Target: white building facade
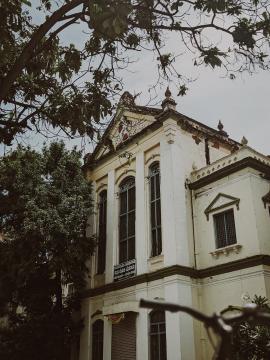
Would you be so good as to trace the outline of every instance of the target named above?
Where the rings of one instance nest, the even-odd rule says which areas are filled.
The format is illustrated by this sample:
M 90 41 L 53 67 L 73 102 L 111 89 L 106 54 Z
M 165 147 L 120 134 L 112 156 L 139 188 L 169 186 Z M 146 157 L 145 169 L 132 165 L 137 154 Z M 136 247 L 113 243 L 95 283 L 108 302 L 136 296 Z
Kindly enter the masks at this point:
M 270 158 L 259 153 L 247 146 L 230 139 L 220 123 L 217 131 L 177 112 L 169 90 L 160 109 L 137 106 L 129 93 L 124 93 L 112 121 L 94 152 L 85 162 L 84 170 L 93 187 L 95 210 L 90 219 L 89 235 L 96 235 L 98 242 L 96 250 L 89 263 L 91 270 L 88 283 L 82 302 L 82 313 L 84 325 L 80 341 L 80 360 L 180 360 L 210 359 L 212 351 L 203 326 L 185 314 L 154 312 L 139 308 L 139 299 L 167 301 L 194 307 L 209 314 L 223 309 L 229 305 L 242 305 L 244 295 L 260 295 L 270 297 Z

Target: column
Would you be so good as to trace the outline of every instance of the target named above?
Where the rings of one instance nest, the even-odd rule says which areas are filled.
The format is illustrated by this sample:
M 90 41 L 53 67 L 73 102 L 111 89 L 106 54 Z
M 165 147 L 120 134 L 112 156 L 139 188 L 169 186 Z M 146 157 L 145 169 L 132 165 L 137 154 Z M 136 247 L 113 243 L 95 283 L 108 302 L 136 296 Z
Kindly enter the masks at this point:
M 107 232 L 106 251 L 106 255 L 105 278 L 105 283 L 109 283 L 113 281 L 113 271 L 115 252 L 115 245 L 116 245 L 115 241 L 116 233 L 116 211 L 115 207 L 116 203 L 115 198 L 116 200 L 115 191 L 115 171 L 111 170 L 108 174 L 107 202 Z
M 195 344 L 194 339 L 193 318 L 187 314 L 181 313 L 174 313 L 166 312 L 166 331 L 167 359 L 174 360 L 195 360 Z M 176 278 L 175 282 L 171 282 L 165 285 L 165 297 L 166 301 L 176 303 L 183 305 L 191 306 L 192 302 L 191 295 L 191 284 L 181 284 Z
M 190 262 L 188 242 L 187 231 L 186 210 L 185 187 L 185 153 L 181 143 L 181 133 L 176 121 L 172 119 L 167 119 L 163 124 L 164 133 L 160 143 L 160 158 L 161 180 L 161 204 L 162 226 L 164 264 L 167 266 L 178 264 L 186 266 L 190 266 Z
M 148 322 L 148 310 L 146 309 L 141 308 L 139 309 L 139 313 L 137 316 L 137 323 L 136 332 L 137 330 L 136 339 L 136 359 L 139 360 L 148 360 L 149 356 L 149 345 Z M 147 291 L 145 288 L 145 284 L 142 284 L 137 286 L 137 287 L 142 289 L 137 289 L 137 292 L 136 297 L 138 301 L 143 298 L 143 299 L 147 299 Z
M 111 321 L 109 321 L 107 317 L 104 317 L 104 331 L 103 350 L 103 360 L 111 360 L 111 350 L 112 332 L 112 325 Z M 94 360 L 93 358 L 92 360 Z
M 91 237 L 96 235 L 97 231 L 96 223 L 97 219 L 96 210 L 97 212 L 97 205 L 96 186 L 96 182 L 92 180 L 91 186 L 92 184 L 91 190 L 92 194 L 93 206 L 92 211 L 89 217 L 87 231 L 87 236 Z M 96 272 L 95 266 L 96 264 L 96 253 L 94 253 L 89 259 L 87 262 L 87 265 L 89 269 L 89 274 L 86 280 L 87 284 L 90 288 L 94 286 L 94 276 Z
M 144 165 L 144 153 L 142 152 L 136 156 L 136 208 L 136 248 L 137 274 L 141 274 L 146 273 L 147 269 L 147 248 L 146 233 L 145 194 L 145 188 Z

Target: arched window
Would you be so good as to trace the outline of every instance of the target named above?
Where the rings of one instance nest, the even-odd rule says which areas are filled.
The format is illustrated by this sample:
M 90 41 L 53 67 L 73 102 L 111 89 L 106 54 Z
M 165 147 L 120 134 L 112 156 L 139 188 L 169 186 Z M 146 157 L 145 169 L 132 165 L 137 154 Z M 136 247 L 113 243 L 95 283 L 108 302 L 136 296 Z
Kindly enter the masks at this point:
M 149 167 L 150 190 L 150 212 L 151 234 L 151 241 L 152 247 L 151 252 L 151 256 L 156 256 L 162 253 L 162 244 L 161 221 L 161 211 L 160 188 L 160 169 L 159 164 L 160 163 L 156 162 Z
M 120 199 L 119 225 L 119 263 L 134 259 L 135 257 L 135 181 L 134 177 L 127 177 L 120 185 L 120 189 L 119 193 Z
M 99 199 L 98 204 L 99 208 L 98 217 L 98 224 L 99 222 L 98 231 L 98 254 L 97 269 L 97 273 L 100 274 L 104 273 L 105 269 L 106 253 L 106 238 L 107 216 L 107 192 L 108 191 L 104 190 L 99 194 Z
M 101 320 L 97 320 L 93 323 L 92 330 L 92 360 L 103 360 L 103 330 L 104 332 L 103 321 Z
M 150 360 L 167 360 L 166 343 L 166 331 L 165 316 L 165 312 L 163 311 L 152 311 L 150 314 Z

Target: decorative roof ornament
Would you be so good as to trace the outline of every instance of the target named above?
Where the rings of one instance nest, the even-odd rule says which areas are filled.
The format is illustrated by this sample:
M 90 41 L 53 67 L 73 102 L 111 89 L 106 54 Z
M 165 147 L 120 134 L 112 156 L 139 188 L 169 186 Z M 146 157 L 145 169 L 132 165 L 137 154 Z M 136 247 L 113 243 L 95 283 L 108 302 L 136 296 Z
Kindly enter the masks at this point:
M 248 142 L 247 138 L 244 136 L 243 135 L 241 142 L 241 143 L 243 146 L 247 146 Z
M 125 91 L 122 95 L 120 99 L 119 104 L 127 107 L 131 107 L 135 105 L 135 97 L 134 97 L 127 91 Z
M 162 107 L 163 111 L 170 110 L 170 109 L 175 110 L 177 105 L 175 101 L 171 96 L 172 96 L 172 94 L 168 86 L 165 92 L 165 98 L 162 102 Z
M 228 137 L 228 136 L 227 132 L 223 130 L 224 126 L 222 122 L 221 121 L 220 119 L 217 127 L 221 136 Z

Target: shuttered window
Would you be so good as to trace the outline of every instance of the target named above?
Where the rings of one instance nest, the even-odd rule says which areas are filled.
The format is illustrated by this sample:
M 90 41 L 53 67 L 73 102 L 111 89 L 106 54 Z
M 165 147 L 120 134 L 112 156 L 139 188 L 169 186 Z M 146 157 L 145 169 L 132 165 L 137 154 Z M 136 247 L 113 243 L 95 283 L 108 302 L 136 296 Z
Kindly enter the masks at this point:
M 131 312 L 127 312 L 129 313 L 125 313 L 125 318 L 118 323 L 112 325 L 112 347 L 111 360 L 136 360 L 136 314 Z
M 233 208 L 229 210 L 215 215 L 214 216 L 215 233 L 216 237 L 216 247 L 219 248 L 234 244 L 237 242 L 236 235 L 234 216 Z
M 165 312 L 163 311 L 152 311 L 150 314 L 150 360 L 167 360 L 166 341 L 166 331 L 165 316 Z
M 162 253 L 162 245 L 161 222 L 161 212 L 160 189 L 160 170 L 159 163 L 155 162 L 149 169 L 150 189 L 150 210 L 151 232 L 151 243 L 152 245 L 151 256 L 156 256 Z
M 97 273 L 100 274 L 104 273 L 105 269 L 106 255 L 106 238 L 107 216 L 107 191 L 105 190 L 100 193 L 99 198 L 99 204 L 98 202 L 99 208 L 99 215 L 98 219 L 99 223 L 98 240 L 98 256 L 97 269 Z
M 120 186 L 119 197 L 120 195 L 120 202 L 119 225 L 119 263 L 134 259 L 135 257 L 135 180 L 133 177 L 129 177 L 122 182 Z
M 103 322 L 102 320 L 98 320 L 96 321 L 95 321 L 92 327 L 92 359 L 97 360 L 103 360 L 103 330 Z

